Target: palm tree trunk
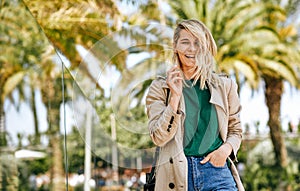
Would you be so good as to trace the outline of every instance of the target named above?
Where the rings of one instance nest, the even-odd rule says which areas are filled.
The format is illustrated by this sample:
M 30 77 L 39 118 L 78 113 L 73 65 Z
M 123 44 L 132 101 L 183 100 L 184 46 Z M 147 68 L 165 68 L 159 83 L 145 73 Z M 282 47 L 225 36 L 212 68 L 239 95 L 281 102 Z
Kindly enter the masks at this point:
M 5 146 L 5 138 L 4 117 L 5 116 L 3 110 L 3 105 L 1 99 L 0 102 L 0 152 L 1 154 L 0 159 L 3 154 L 2 147 Z M 4 172 L 3 174 L 4 170 L 3 167 L 4 165 L 1 159 L 0 162 L 0 190 L 3 190 L 4 189 L 3 176 L 4 178 Z
M 63 157 L 61 145 L 60 130 L 59 125 L 60 127 L 60 106 L 62 101 L 61 92 L 61 87 L 59 81 L 54 79 L 47 79 L 45 83 L 46 85 L 42 87 L 42 94 L 43 94 L 42 98 L 43 102 L 47 107 L 48 122 L 49 126 L 48 132 L 49 136 L 49 142 L 51 150 L 51 161 L 52 163 L 50 168 L 51 184 L 51 190 L 58 191 L 64 191 L 65 189 L 64 175 L 63 164 Z
M 282 167 L 286 167 L 287 163 L 287 152 L 283 136 L 282 135 L 281 125 L 280 120 L 281 99 L 283 91 L 283 81 L 280 79 L 275 78 L 268 76 L 264 76 L 265 86 L 265 95 L 267 107 L 268 107 L 269 115 L 268 125 L 270 129 L 270 134 L 271 138 L 274 148 L 276 163 Z
M 35 92 L 34 87 L 31 87 L 31 106 L 33 114 L 34 124 L 35 133 L 34 142 L 35 145 L 39 145 L 40 143 L 40 135 L 38 121 L 37 111 L 35 99 Z
M 6 134 L 5 119 L 5 113 L 3 107 L 4 106 L 1 101 L 0 106 L 0 147 L 8 146 L 7 145 Z
M 52 190 L 59 191 L 64 191 L 66 187 L 65 186 L 64 178 L 63 173 L 64 175 L 63 168 L 63 163 L 62 158 L 63 158 L 61 150 L 61 145 L 60 136 L 58 135 L 50 135 L 50 143 L 52 150 L 51 158 L 52 158 L 51 172 L 52 186 Z
M 59 127 L 60 105 L 56 100 L 55 98 L 51 100 L 53 101 L 51 105 L 48 109 L 49 128 L 50 136 L 50 147 L 52 151 L 51 154 L 51 159 L 52 163 L 51 168 L 51 174 L 52 190 L 59 191 L 64 191 L 65 189 L 64 177 L 63 164 L 63 158 L 61 144 L 60 134 Z M 50 90 L 53 91 L 55 90 Z

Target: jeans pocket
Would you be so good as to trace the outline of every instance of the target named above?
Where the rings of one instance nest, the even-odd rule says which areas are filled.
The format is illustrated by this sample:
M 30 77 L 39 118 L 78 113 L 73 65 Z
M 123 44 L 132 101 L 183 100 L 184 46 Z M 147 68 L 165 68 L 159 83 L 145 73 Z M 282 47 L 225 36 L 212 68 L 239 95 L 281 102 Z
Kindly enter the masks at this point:
M 214 168 L 221 169 L 227 168 L 227 163 L 225 162 L 226 163 L 222 166 L 216 166 L 209 161 L 207 163 L 212 167 Z

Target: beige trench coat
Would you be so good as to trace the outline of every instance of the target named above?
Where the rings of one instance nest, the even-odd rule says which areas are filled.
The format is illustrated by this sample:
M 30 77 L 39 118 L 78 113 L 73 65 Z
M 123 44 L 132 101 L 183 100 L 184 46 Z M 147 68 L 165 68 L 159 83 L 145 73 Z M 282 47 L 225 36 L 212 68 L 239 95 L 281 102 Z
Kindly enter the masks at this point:
M 172 190 L 180 191 L 187 191 L 187 160 L 183 151 L 183 145 L 185 110 L 184 98 L 182 95 L 179 105 L 179 109 L 175 113 L 170 105 L 166 106 L 165 103 L 168 85 L 167 85 L 164 77 L 159 77 L 153 81 L 149 89 L 146 99 L 147 114 L 149 119 L 148 127 L 150 132 L 151 139 L 156 145 L 160 147 L 160 151 L 156 171 L 156 180 L 155 191 L 162 191 Z M 220 134 L 223 141 L 231 144 L 233 151 L 230 156 L 231 166 L 231 171 L 236 182 L 239 191 L 243 191 L 244 189 L 236 168 L 232 161 L 236 161 L 236 155 L 241 143 L 242 137 L 242 131 L 240 121 L 240 116 L 241 107 L 237 92 L 237 84 L 228 78 L 221 77 L 221 84 L 217 86 L 212 84 L 208 84 L 211 95 L 210 103 L 214 104 L 217 112 Z

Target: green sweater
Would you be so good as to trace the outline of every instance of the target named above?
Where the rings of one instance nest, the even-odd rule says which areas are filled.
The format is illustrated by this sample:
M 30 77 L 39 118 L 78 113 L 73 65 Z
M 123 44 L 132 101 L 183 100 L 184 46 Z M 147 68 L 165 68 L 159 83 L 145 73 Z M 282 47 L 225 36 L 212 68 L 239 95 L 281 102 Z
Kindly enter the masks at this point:
M 210 92 L 208 88 L 201 90 L 199 80 L 193 88 L 191 85 L 191 80 L 186 82 L 192 87 L 184 87 L 183 92 L 184 97 L 185 101 L 186 112 L 186 116 L 184 124 L 185 131 L 184 140 L 184 152 L 186 156 L 197 156 L 199 157 L 204 156 L 220 147 L 224 143 L 220 137 L 218 127 L 218 122 L 216 110 L 214 106 L 209 101 L 211 96 Z

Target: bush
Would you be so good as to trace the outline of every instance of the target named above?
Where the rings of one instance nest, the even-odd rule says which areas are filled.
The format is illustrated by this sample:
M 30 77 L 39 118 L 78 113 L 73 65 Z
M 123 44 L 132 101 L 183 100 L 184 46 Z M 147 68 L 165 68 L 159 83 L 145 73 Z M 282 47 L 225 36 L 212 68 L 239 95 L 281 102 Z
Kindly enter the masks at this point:
M 244 175 L 242 178 L 244 185 L 246 190 L 250 190 L 254 191 L 259 190 L 287 190 L 285 191 L 291 190 L 295 190 L 300 189 L 298 179 L 296 174 L 289 174 L 287 170 L 274 165 L 262 165 L 258 163 L 246 167 Z

